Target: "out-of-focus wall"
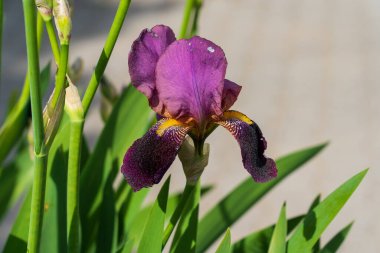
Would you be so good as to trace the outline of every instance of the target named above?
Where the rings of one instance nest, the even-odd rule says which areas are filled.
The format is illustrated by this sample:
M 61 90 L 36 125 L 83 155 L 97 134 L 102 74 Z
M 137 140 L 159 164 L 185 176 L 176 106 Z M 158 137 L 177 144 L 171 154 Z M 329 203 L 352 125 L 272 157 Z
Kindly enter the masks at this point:
M 377 194 L 380 190 L 380 84 L 380 2 L 376 0 L 216 0 L 205 0 L 200 22 L 200 35 L 213 41 L 224 49 L 229 63 L 227 77 L 244 87 L 234 107 L 251 117 L 259 123 L 268 141 L 267 154 L 276 157 L 297 149 L 329 140 L 330 144 L 322 154 L 287 179 L 240 220 L 232 229 L 232 239 L 236 240 L 253 230 L 261 228 L 274 222 L 277 218 L 282 202 L 287 202 L 289 216 L 305 212 L 313 198 L 320 192 L 324 197 L 356 172 L 367 167 L 372 169 L 347 205 L 328 229 L 327 237 L 332 235 L 345 225 L 356 220 L 348 239 L 342 248 L 342 252 L 377 252 L 379 247 L 380 223 L 377 215 L 380 211 L 380 199 Z M 142 29 L 161 23 L 169 25 L 178 31 L 182 13 L 182 1 L 166 0 L 141 0 L 133 2 L 123 30 L 106 71 L 109 76 L 120 87 L 129 81 L 127 66 L 127 56 L 132 42 Z M 86 84 L 97 59 L 112 20 L 117 1 L 99 1 L 81 0 L 75 2 L 72 43 L 70 55 L 72 61 L 79 56 L 83 58 L 85 67 L 82 85 Z M 236 142 L 224 129 L 217 129 L 207 141 L 211 144 L 210 162 L 202 178 L 203 183 L 215 184 L 215 190 L 202 201 L 201 214 L 248 175 L 241 164 L 240 151 Z M 20 89 L 23 81 L 26 65 L 22 11 L 20 1 L 6 1 L 5 6 L 5 30 L 3 46 L 3 64 L 0 94 L 0 118 L 4 117 L 5 102 L 13 89 Z M 91 144 L 102 125 L 97 108 L 98 102 L 97 98 L 84 128 Z M 176 190 L 184 186 L 184 178 L 177 160 L 171 170 Z M 42 47 L 42 65 L 50 60 L 49 43 L 45 40 Z M 8 228 L 1 227 L 0 249 Z

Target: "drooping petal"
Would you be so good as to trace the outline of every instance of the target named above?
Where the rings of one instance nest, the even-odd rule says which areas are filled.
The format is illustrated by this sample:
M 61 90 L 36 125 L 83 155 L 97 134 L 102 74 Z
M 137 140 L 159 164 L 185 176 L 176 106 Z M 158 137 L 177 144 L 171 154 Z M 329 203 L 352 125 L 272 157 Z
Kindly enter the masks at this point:
M 240 92 L 242 87 L 239 85 L 227 79 L 224 80 L 224 85 L 222 97 L 222 107 L 224 111 L 229 109 L 235 102 Z
M 238 142 L 240 146 L 242 158 L 244 166 L 256 182 L 265 182 L 277 177 L 277 169 L 274 160 L 265 156 L 264 151 L 266 150 L 267 144 L 258 125 L 255 123 L 242 113 L 235 111 L 228 111 L 223 114 L 225 120 L 216 122 L 229 130 Z
M 156 85 L 160 99 L 163 103 L 166 111 L 173 117 L 183 121 L 192 118 L 199 122 L 203 122 L 208 119 L 212 115 L 221 115 L 223 111 L 221 106 L 224 80 L 227 64 L 223 50 L 212 42 L 199 37 L 194 37 L 187 40 L 179 40 L 171 44 L 160 58 L 157 64 L 156 71 Z
M 189 128 L 189 127 L 173 119 L 167 119 L 165 118 L 156 123 L 143 137 L 135 141 L 125 155 L 121 171 L 129 184 L 130 184 L 134 191 L 137 191 L 144 187 L 148 187 L 160 182 L 165 173 L 173 162 L 184 139 Z
M 142 31 L 138 39 L 134 41 L 130 52 L 128 61 L 129 65 L 129 70 L 132 84 L 141 92 L 146 95 L 152 108 L 159 113 L 162 108 L 157 96 L 155 81 L 155 71 L 157 62 L 159 58 L 170 44 L 176 40 L 175 36 L 171 28 L 163 25 L 158 25 L 149 30 L 146 29 Z

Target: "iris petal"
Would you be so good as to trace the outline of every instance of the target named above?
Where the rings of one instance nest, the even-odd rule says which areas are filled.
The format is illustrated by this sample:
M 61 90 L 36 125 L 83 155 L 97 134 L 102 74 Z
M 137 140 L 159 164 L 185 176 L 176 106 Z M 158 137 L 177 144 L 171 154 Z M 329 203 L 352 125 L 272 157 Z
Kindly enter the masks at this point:
M 158 25 L 149 30 L 147 29 L 142 31 L 138 39 L 134 41 L 130 52 L 128 61 L 129 65 L 129 70 L 132 84 L 141 92 L 146 95 L 149 100 L 150 105 L 157 113 L 162 113 L 162 105 L 158 99 L 157 94 L 155 80 L 155 71 L 157 62 L 159 58 L 170 44 L 176 40 L 175 36 L 171 28 L 163 25 Z
M 212 42 L 197 36 L 187 40 L 179 40 L 172 43 L 160 58 L 157 64 L 156 73 L 156 85 L 160 99 L 171 116 L 182 121 L 192 118 L 199 123 L 206 119 L 212 115 L 222 115 L 223 112 L 221 102 L 227 63 L 223 50 Z
M 235 111 L 228 111 L 224 113 L 224 121 L 215 122 L 224 127 L 231 132 L 240 145 L 242 158 L 244 166 L 256 182 L 265 182 L 277 177 L 277 169 L 274 160 L 265 156 L 264 152 L 267 146 L 265 138 L 264 138 L 260 129 L 256 123 L 255 123 L 242 113 Z
M 189 129 L 189 127 L 173 119 L 167 119 L 165 118 L 156 123 L 143 137 L 135 141 L 125 155 L 121 171 L 129 184 L 130 184 L 134 191 L 137 191 L 144 187 L 149 187 L 160 182 L 165 173 L 173 162 L 184 139 Z
M 222 106 L 223 110 L 228 110 L 235 102 L 240 92 L 242 87 L 239 85 L 229 80 L 225 79 L 224 81 L 224 85 L 222 99 Z

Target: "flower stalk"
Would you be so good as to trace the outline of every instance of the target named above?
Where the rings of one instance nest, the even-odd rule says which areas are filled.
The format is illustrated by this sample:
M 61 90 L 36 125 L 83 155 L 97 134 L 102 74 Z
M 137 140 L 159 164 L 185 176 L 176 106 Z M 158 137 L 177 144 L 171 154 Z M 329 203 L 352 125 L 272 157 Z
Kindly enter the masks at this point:
M 114 19 L 109 33 L 103 49 L 102 53 L 99 58 L 96 66 L 88 85 L 84 96 L 82 101 L 83 103 L 84 115 L 85 117 L 87 113 L 92 101 L 99 84 L 101 77 L 102 77 L 111 55 L 125 18 L 130 5 L 131 0 L 121 0 L 120 2 Z
M 75 253 L 80 253 L 80 227 L 79 204 L 79 188 L 80 166 L 81 149 L 84 120 L 83 108 L 77 88 L 72 84 L 70 83 L 66 91 L 66 97 L 65 110 L 69 116 L 70 120 L 70 136 L 68 168 L 67 187 L 67 233 L 68 252 Z
M 34 141 L 34 154 L 35 152 L 34 163 L 35 167 L 32 194 L 28 243 L 27 247 L 29 253 L 33 253 L 38 252 L 40 242 L 42 226 L 44 200 L 45 196 L 47 155 L 44 144 L 44 132 L 42 110 L 42 106 L 40 94 L 39 79 L 39 61 L 36 31 L 36 15 L 34 1 L 32 0 L 23 0 L 23 4 L 25 23 L 26 40 L 27 48 L 28 70 L 28 77 L 30 84 L 30 96 L 32 112 L 32 118 Z

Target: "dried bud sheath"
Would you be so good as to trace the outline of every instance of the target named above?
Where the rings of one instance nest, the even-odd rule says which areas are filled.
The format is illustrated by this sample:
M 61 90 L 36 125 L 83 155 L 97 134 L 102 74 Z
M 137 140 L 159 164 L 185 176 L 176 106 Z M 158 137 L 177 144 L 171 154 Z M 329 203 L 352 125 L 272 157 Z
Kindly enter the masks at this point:
M 52 17 L 53 5 L 52 0 L 36 0 L 35 2 L 38 10 L 40 14 L 45 22 L 50 21 Z
M 65 110 L 69 115 L 72 120 L 78 119 L 79 120 L 83 120 L 83 109 L 79 93 L 77 87 L 74 85 L 69 81 L 69 85 L 66 89 L 65 106 Z
M 187 183 L 190 185 L 195 185 L 203 172 L 205 167 L 208 165 L 209 153 L 209 144 L 207 143 L 204 144 L 203 151 L 202 155 L 199 154 L 194 146 L 192 139 L 189 136 L 183 143 L 179 151 L 178 155 L 181 162 L 183 166 L 183 169 L 187 179 Z
M 67 0 L 53 0 L 53 13 L 55 20 L 56 27 L 58 31 L 58 34 L 61 44 L 68 44 L 71 36 L 71 30 L 72 26 L 71 17 L 71 11 L 69 3 Z

